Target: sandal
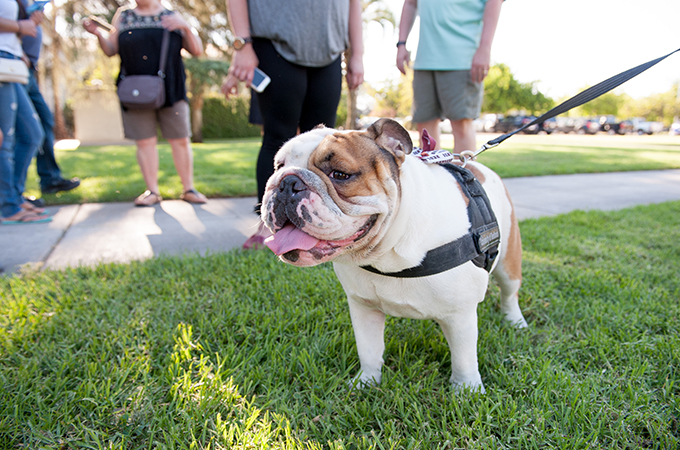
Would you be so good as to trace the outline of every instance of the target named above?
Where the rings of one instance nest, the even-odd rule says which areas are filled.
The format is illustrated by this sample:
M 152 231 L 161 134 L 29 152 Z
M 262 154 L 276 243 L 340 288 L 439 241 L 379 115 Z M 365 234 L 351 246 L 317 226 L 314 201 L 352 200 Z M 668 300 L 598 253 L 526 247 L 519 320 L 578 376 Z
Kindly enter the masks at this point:
M 14 224 L 35 223 L 44 223 L 52 221 L 52 216 L 48 217 L 43 215 L 40 215 L 32 211 L 22 210 L 12 216 L 2 219 L 2 224 L 10 225 Z
M 249 237 L 243 245 L 243 249 L 250 250 L 248 249 L 253 249 L 257 250 L 266 247 L 264 243 L 265 240 L 273 234 L 266 228 L 263 222 L 260 222 L 258 229 L 256 233 Z
M 46 214 L 46 210 L 44 208 L 38 207 L 27 201 L 24 201 L 20 206 L 23 210 L 27 211 L 32 212 L 38 215 L 44 215 Z
M 181 194 L 180 199 L 193 204 L 204 204 L 207 202 L 207 198 L 205 196 L 194 189 L 190 189 Z
M 134 202 L 135 206 L 152 206 L 162 201 L 162 197 L 160 195 L 149 190 L 146 190 L 145 192 L 136 198 Z

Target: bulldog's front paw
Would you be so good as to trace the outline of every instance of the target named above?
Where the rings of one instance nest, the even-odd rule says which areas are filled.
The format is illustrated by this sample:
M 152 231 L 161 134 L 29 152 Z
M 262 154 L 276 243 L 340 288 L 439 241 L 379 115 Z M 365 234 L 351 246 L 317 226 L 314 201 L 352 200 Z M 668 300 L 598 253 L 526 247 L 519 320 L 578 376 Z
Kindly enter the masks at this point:
M 450 380 L 453 387 L 456 393 L 467 391 L 485 393 L 485 389 L 483 384 L 481 380 L 475 381 L 457 382 L 453 380 Z
M 366 372 L 362 371 L 350 381 L 349 384 L 350 389 L 358 388 L 359 389 L 363 389 L 373 387 L 380 385 L 381 381 L 381 374 L 379 373 L 376 375 L 368 375 Z

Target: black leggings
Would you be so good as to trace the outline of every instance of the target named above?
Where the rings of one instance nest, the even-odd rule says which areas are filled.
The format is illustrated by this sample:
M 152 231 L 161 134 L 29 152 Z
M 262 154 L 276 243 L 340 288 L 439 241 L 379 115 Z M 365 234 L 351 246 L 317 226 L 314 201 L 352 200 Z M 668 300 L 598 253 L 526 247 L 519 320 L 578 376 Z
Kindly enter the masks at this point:
M 258 188 L 258 203 L 261 203 L 267 181 L 274 171 L 273 163 L 275 154 L 285 142 L 294 137 L 298 132 L 302 133 L 308 131 L 321 124 L 331 127 L 335 127 L 336 113 L 341 94 L 342 80 L 341 57 L 325 67 L 306 67 L 290 63 L 278 54 L 270 40 L 257 38 L 252 43 L 259 60 L 259 68 L 271 78 L 269 86 L 261 93 L 257 95 L 263 122 L 263 139 L 257 163 L 256 173 Z

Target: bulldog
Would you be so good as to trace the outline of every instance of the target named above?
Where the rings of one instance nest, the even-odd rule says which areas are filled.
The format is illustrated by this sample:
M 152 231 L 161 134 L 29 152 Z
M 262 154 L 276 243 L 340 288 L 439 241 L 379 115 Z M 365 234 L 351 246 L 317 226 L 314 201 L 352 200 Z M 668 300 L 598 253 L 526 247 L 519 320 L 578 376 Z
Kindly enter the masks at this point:
M 484 391 L 477 360 L 477 306 L 484 298 L 491 273 L 500 288 L 500 305 L 506 319 L 520 328 L 527 325 L 518 304 L 518 292 L 521 282 L 521 237 L 510 197 L 499 176 L 481 163 L 469 162 L 467 167 L 483 187 L 497 222 L 497 255 L 485 268 L 470 260 L 431 274 L 406 277 L 391 276 L 421 265 L 431 251 L 470 235 L 471 224 L 468 209 L 471 199 L 456 178 L 444 166 L 426 163 L 412 155 L 413 145 L 408 132 L 392 119 L 381 119 L 364 131 L 342 131 L 321 127 L 295 137 L 282 146 L 275 159 L 275 172 L 268 181 L 261 209 L 262 221 L 275 234 L 264 242 L 282 261 L 298 266 L 312 266 L 331 261 L 346 294 L 360 362 L 360 371 L 352 382 L 356 385 L 380 384 L 384 349 L 385 315 L 434 320 L 439 324 L 450 348 L 452 371 L 450 382 L 457 388 L 465 387 Z

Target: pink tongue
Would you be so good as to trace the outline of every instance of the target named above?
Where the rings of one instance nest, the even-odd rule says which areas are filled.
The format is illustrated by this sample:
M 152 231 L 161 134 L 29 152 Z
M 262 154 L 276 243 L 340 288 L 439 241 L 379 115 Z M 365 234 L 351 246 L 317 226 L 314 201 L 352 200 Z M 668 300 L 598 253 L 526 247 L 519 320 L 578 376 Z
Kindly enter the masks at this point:
M 319 241 L 319 240 L 305 233 L 293 225 L 289 223 L 275 234 L 264 241 L 265 245 L 273 251 L 277 255 L 281 255 L 295 249 L 306 250 L 312 249 Z

